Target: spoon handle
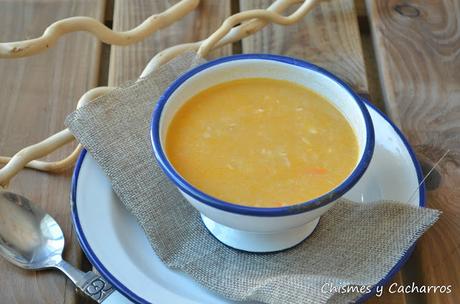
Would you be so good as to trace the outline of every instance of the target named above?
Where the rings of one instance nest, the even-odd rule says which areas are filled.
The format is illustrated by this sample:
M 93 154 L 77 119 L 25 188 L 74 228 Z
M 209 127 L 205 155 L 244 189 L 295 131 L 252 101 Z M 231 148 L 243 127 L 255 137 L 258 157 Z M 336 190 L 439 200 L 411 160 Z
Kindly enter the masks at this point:
M 66 261 L 62 260 L 54 266 L 66 274 L 67 277 L 76 285 L 80 292 L 91 298 L 99 303 L 101 303 L 109 297 L 114 291 L 112 285 L 108 282 L 101 276 L 91 271 L 85 273 L 81 271 Z
M 120 293 L 113 288 L 112 285 L 99 275 L 91 271 L 84 275 L 89 279 L 82 284 L 77 283 L 77 287 L 81 290 L 80 291 L 94 300 L 98 303 L 111 304 L 132 304 L 132 302 L 130 301 Z
M 80 291 L 91 298 L 99 303 L 101 303 L 107 299 L 114 291 L 112 285 L 101 276 L 91 271 L 85 273 L 83 279 L 76 282 L 76 285 Z

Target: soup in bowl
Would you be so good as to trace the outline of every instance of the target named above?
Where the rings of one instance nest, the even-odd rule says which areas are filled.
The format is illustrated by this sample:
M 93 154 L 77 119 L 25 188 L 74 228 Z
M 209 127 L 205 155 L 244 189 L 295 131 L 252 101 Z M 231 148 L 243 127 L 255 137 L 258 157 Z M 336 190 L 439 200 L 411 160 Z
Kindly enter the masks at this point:
M 346 84 L 328 72 L 307 62 L 282 56 L 249 54 L 221 58 L 194 68 L 177 79 L 161 97 L 153 113 L 151 132 L 154 154 L 160 166 L 185 197 L 200 213 L 205 226 L 214 236 L 225 244 L 238 249 L 255 252 L 266 252 L 282 250 L 296 245 L 312 233 L 322 214 L 332 207 L 334 201 L 348 191 L 364 173 L 371 159 L 374 145 L 374 134 L 371 119 L 362 101 Z

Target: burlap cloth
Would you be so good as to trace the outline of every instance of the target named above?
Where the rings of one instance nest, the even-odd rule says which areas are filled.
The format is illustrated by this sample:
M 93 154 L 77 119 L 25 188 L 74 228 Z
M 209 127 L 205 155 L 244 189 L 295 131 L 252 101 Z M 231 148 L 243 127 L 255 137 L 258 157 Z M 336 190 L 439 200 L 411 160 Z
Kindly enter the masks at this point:
M 108 95 L 99 98 L 90 104 L 70 114 L 65 123 L 103 169 L 111 181 L 114 190 L 128 210 L 135 216 L 144 230 L 153 248 L 162 261 L 171 268 L 186 273 L 205 287 L 227 298 L 242 301 L 258 301 L 268 303 L 345 303 L 359 298 L 362 294 L 336 292 L 338 286 L 357 285 L 369 286 L 380 282 L 422 233 L 436 221 L 439 215 L 438 211 L 422 208 L 416 208 L 396 202 L 355 203 L 343 200 L 324 215 L 315 231 L 306 241 L 287 251 L 268 254 L 251 254 L 232 249 L 222 244 L 208 233 L 195 209 L 187 203 L 157 165 L 152 152 L 149 131 L 152 110 L 160 95 L 171 82 L 193 65 L 199 64 L 194 54 L 188 53 L 174 60 L 143 80 L 130 83 Z

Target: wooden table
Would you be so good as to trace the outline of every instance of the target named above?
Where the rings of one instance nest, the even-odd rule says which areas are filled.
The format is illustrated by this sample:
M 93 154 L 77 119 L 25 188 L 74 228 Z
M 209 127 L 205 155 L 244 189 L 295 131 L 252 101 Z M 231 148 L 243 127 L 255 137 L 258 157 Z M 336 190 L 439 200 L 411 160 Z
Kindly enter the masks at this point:
M 456 0 L 360 0 L 325 0 L 300 23 L 289 27 L 271 26 L 249 38 L 214 52 L 213 57 L 238 53 L 260 52 L 282 54 L 306 59 L 330 70 L 345 80 L 362 95 L 371 100 L 387 113 L 405 133 L 415 150 L 425 172 L 449 149 L 449 155 L 427 180 L 427 206 L 443 210 L 441 220 L 421 238 L 409 262 L 392 280 L 400 284 L 435 285 L 453 285 L 452 294 L 386 294 L 380 298 L 374 297 L 369 303 L 458 303 L 460 296 L 460 51 L 460 2 Z M 117 85 L 137 77 L 150 58 L 164 47 L 205 38 L 230 14 L 242 10 L 268 7 L 270 0 L 203 0 L 198 9 L 171 27 L 164 29 L 142 42 L 129 47 L 110 47 L 83 33 L 67 35 L 48 51 L 30 58 L 0 61 L 0 155 L 11 155 L 24 146 L 38 141 L 63 128 L 63 120 L 86 90 L 99 85 Z M 11 41 L 38 36 L 52 22 L 68 16 L 84 15 L 96 18 L 116 30 L 129 30 L 152 14 L 160 12 L 176 1 L 150 0 L 38 0 L 32 1 L 0 0 L 0 41 Z M 64 230 L 67 240 L 65 258 L 82 269 L 90 268 L 78 245 L 70 220 L 69 205 L 70 170 L 57 175 L 51 175 L 25 170 L 11 182 L 11 190 L 19 192 L 39 203 L 56 218 Z M 0 259 L 0 303 L 82 303 L 71 283 L 58 273 L 50 271 L 35 273 L 21 270 Z M 73 147 L 69 145 L 48 157 L 54 159 L 65 156 Z

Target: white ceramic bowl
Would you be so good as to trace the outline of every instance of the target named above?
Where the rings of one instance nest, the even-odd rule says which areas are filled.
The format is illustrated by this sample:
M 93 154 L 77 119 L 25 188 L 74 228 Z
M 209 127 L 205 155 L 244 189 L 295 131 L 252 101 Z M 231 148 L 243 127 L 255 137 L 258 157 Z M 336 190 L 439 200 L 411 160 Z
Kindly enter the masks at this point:
M 151 129 L 152 144 L 155 156 L 164 172 L 174 183 L 188 201 L 198 210 L 207 229 L 221 242 L 236 249 L 253 252 L 267 252 L 283 250 L 298 244 L 312 233 L 319 221 L 321 215 L 332 207 L 334 201 L 348 191 L 360 178 L 367 168 L 374 150 L 374 130 L 369 114 L 363 102 L 345 83 L 327 71 L 310 63 L 292 58 L 274 55 L 246 54 L 220 58 L 201 65 L 187 72 L 173 82 L 160 98 L 153 113 Z M 220 200 L 204 193 L 187 182 L 171 165 L 163 149 L 166 132 L 171 121 L 178 109 L 191 97 L 204 90 L 217 84 L 237 79 L 256 77 L 270 78 L 290 81 L 304 86 L 327 98 L 346 117 L 356 134 L 359 147 L 358 163 L 348 177 L 333 190 L 315 199 L 295 205 L 275 208 L 248 207 Z

